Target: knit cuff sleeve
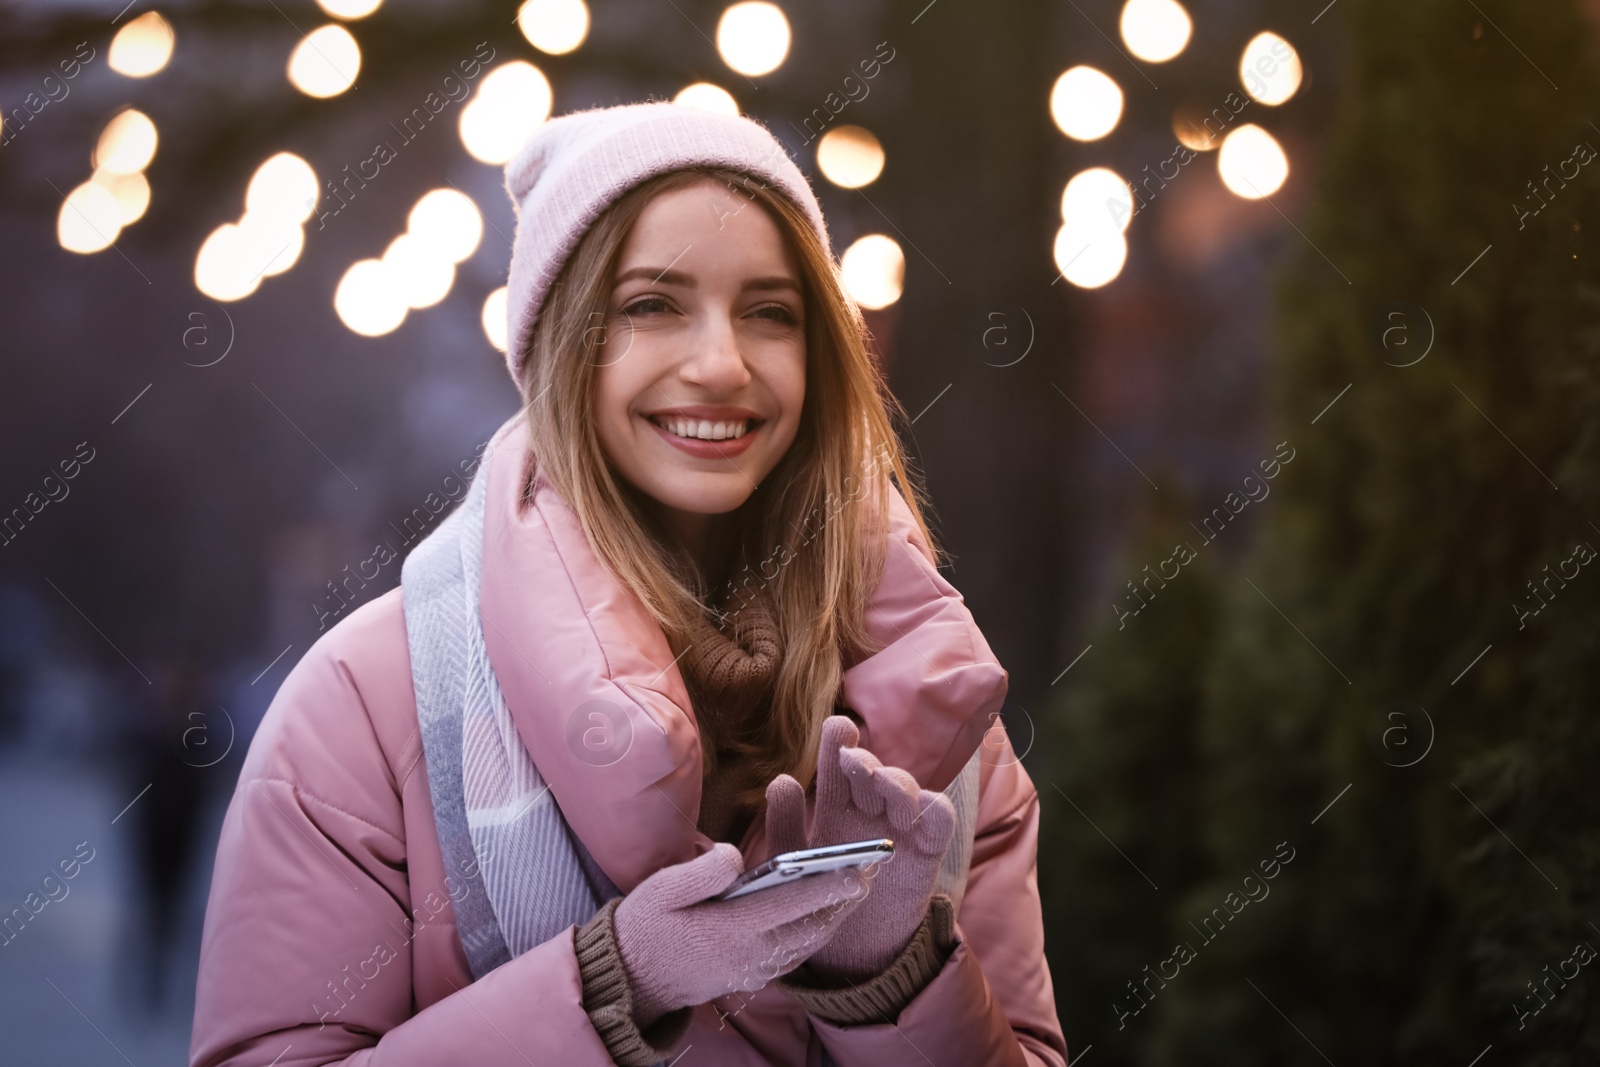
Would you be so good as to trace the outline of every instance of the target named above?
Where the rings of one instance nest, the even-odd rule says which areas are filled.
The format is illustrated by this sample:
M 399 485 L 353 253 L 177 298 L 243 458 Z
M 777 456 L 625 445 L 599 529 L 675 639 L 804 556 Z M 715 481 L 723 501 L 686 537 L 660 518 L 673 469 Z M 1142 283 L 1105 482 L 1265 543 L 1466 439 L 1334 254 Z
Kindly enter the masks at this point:
M 616 897 L 609 901 L 587 922 L 576 930 L 575 943 L 583 990 L 583 1006 L 613 1060 L 622 1067 L 648 1067 L 672 1056 L 672 1051 L 686 1036 L 694 1008 L 684 1007 L 664 1015 L 647 1028 L 640 1029 L 634 1016 L 631 987 L 615 937 L 613 914 L 623 897 Z
M 906 948 L 885 970 L 863 982 L 838 986 L 817 975 L 805 964 L 777 980 L 777 986 L 809 1012 L 840 1026 L 893 1022 L 904 1008 L 939 974 L 956 944 L 954 906 L 948 894 L 935 893 L 930 900 L 928 910 Z

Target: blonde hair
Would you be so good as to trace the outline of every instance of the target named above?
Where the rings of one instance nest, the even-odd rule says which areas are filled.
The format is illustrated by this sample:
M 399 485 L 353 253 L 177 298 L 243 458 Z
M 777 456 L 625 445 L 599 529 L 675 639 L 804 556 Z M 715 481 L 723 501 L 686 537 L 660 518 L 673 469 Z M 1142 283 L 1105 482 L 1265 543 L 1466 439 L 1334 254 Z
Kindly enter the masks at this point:
M 718 167 L 694 167 L 650 178 L 618 197 L 592 225 L 565 263 L 530 334 L 521 380 L 533 460 L 577 516 L 597 556 L 659 622 L 676 656 L 688 646 L 691 619 L 707 611 L 711 592 L 686 555 L 665 539 L 644 495 L 615 475 L 603 453 L 592 416 L 597 367 L 602 363 L 612 280 L 624 241 L 646 205 L 656 196 L 708 178 L 724 183 L 769 213 L 800 264 L 805 305 L 806 393 L 796 439 L 754 496 L 725 518 L 735 562 L 762 559 L 758 590 L 767 591 L 784 646 L 768 718 L 754 741 L 725 737 L 697 710 L 707 775 L 714 766 L 719 743 L 752 759 L 750 782 L 731 799 L 743 808 L 760 809 L 766 781 L 785 771 L 809 786 L 824 718 L 834 713 L 843 670 L 874 652 L 865 625 L 866 600 L 883 572 L 889 485 L 885 470 L 896 479 L 917 526 L 940 564 L 947 558 L 924 522 L 925 490 L 911 478 L 893 423 L 907 417 L 868 350 L 868 334 L 859 309 L 843 292 L 834 264 L 805 214 L 788 197 L 758 177 Z M 770 575 L 765 571 L 781 551 L 786 554 Z M 810 528 L 803 547 L 792 547 Z

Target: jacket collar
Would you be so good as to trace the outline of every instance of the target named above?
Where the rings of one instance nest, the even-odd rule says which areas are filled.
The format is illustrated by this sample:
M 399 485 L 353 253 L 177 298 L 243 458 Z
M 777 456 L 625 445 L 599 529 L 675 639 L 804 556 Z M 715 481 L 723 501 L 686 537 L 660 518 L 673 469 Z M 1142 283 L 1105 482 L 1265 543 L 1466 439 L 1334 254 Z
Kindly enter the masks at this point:
M 692 860 L 714 844 L 697 829 L 702 766 L 699 736 L 686 688 L 665 635 L 636 596 L 622 586 L 594 553 L 575 513 L 539 473 L 531 505 L 521 506 L 529 459 L 525 416 L 518 414 L 501 427 L 490 443 L 480 600 L 487 653 L 522 741 L 549 787 L 570 827 L 611 880 L 625 893 L 663 866 Z M 1008 681 L 956 592 L 937 572 L 899 493 L 890 493 L 889 552 L 867 614 L 868 631 L 885 648 L 845 671 L 838 702 L 856 713 L 864 745 L 886 764 L 903 767 L 927 788 L 942 789 L 953 780 L 997 717 Z M 745 840 L 746 849 L 763 838 L 758 816 Z

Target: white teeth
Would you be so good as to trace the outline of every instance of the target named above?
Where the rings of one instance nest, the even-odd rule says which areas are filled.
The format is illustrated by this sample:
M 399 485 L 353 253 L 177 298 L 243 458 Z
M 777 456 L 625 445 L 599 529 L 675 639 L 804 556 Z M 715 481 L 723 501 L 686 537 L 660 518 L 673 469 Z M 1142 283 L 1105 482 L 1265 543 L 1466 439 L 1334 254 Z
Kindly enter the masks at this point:
M 720 440 L 741 437 L 747 432 L 748 420 L 742 420 L 713 422 L 708 420 L 695 420 L 662 416 L 653 418 L 657 423 L 678 436 L 710 440 Z

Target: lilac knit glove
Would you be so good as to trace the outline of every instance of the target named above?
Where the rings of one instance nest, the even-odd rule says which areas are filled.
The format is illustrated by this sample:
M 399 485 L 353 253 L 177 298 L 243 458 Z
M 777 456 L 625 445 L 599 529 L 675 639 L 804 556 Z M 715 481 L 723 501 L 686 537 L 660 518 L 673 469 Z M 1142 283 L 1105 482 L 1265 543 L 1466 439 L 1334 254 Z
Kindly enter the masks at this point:
M 631 987 L 635 1021 L 642 1030 L 666 1013 L 681 1007 L 696 1006 L 741 987 L 750 993 L 802 963 L 815 945 L 822 943 L 842 920 L 863 903 L 864 896 L 848 871 L 827 872 L 725 901 L 707 900 L 730 884 L 743 870 L 741 852 L 731 843 L 721 843 L 692 861 L 662 868 L 641 883 L 617 905 L 613 917 L 616 940 Z
M 896 844 L 891 858 L 864 869 L 870 890 L 864 903 L 833 926 L 830 939 L 809 957 L 808 966 L 822 976 L 864 980 L 881 972 L 904 951 L 926 914 L 937 874 L 955 830 L 955 806 L 944 794 L 920 788 L 912 775 L 901 768 L 885 766 L 869 751 L 856 747 L 860 732 L 847 716 L 830 716 L 824 723 L 820 745 L 814 809 L 809 834 L 805 826 L 806 798 L 797 780 L 784 773 L 768 784 L 766 828 L 771 854 L 871 838 L 888 837 Z

